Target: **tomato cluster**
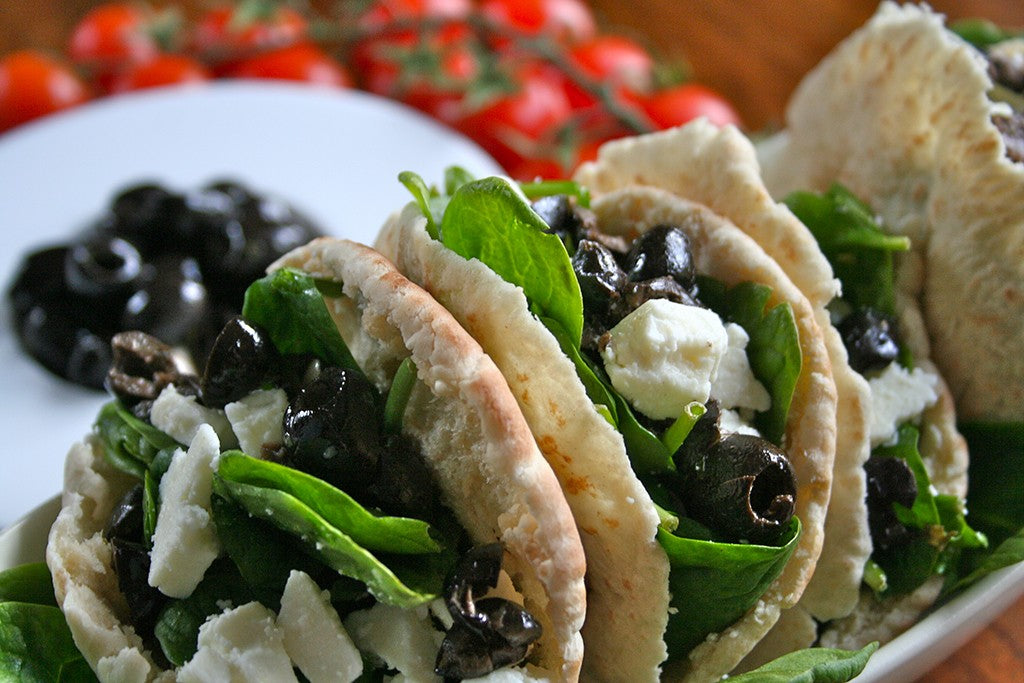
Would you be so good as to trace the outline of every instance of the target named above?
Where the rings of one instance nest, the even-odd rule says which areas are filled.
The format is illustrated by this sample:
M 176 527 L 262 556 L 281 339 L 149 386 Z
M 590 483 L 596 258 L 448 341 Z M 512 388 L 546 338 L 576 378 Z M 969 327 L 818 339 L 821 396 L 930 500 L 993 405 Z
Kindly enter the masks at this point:
M 333 4 L 330 13 L 301 12 L 274 0 L 239 0 L 238 4 L 218 7 L 185 21 L 174 9 L 157 12 L 140 4 L 108 3 L 98 6 L 81 19 L 69 37 L 66 58 L 58 59 L 36 51 L 15 52 L 0 59 L 0 131 L 98 96 L 163 85 L 200 82 L 216 78 L 260 78 L 289 79 L 336 87 L 356 87 L 404 102 L 469 135 L 517 178 L 561 177 L 592 156 L 600 144 L 615 137 L 674 126 L 703 114 L 717 123 L 740 123 L 736 111 L 721 95 L 699 84 L 663 77 L 668 72 L 644 45 L 624 36 L 601 32 L 585 0 L 349 0 Z

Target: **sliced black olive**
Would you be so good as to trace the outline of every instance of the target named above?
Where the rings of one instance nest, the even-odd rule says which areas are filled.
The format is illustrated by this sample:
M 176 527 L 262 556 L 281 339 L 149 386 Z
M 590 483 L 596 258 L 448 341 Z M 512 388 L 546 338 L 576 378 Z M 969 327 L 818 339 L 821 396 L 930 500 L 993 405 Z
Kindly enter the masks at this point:
M 795 509 L 796 493 L 795 476 L 786 454 L 772 443 L 752 435 L 733 433 L 708 443 L 701 439 L 694 443 L 688 438 L 676 456 L 687 515 L 731 541 L 745 540 L 753 543 L 768 544 L 775 542 L 788 526 Z
M 575 211 L 569 195 L 551 195 L 535 199 L 531 205 L 533 209 L 548 226 L 548 232 L 559 236 L 566 245 L 568 250 L 572 251 L 572 246 L 577 243 L 582 226 L 582 221 Z
M 116 334 L 111 338 L 112 362 L 107 379 L 107 388 L 127 405 L 132 406 L 142 401 L 153 401 L 167 385 L 180 383 L 181 374 L 174 360 L 171 347 L 154 337 L 140 331 L 129 331 Z
M 130 243 L 118 237 L 96 238 L 76 243 L 71 246 L 65 261 L 65 280 L 70 291 L 89 298 L 103 298 L 107 301 L 115 301 L 117 297 L 127 298 L 140 275 L 143 262 L 138 250 Z
M 1017 93 L 1024 93 L 1024 43 L 1018 40 L 1006 40 L 991 46 L 987 49 L 988 67 L 989 74 L 993 81 Z
M 699 306 L 700 304 L 693 294 L 691 290 L 684 287 L 676 280 L 668 275 L 643 281 L 629 282 L 623 287 L 621 305 L 622 317 L 638 308 L 647 301 L 653 299 L 664 299 L 686 305 Z
M 539 639 L 542 633 L 542 628 L 529 612 L 514 603 L 501 598 L 488 598 L 478 601 L 478 614 L 488 626 L 484 628 L 475 628 L 457 621 L 447 632 L 435 662 L 435 673 L 446 678 L 463 679 L 482 676 L 502 667 L 518 664 L 528 656 L 531 645 Z
M 184 198 L 157 184 L 147 183 L 129 187 L 118 194 L 111 203 L 111 213 L 113 221 L 109 228 L 115 235 L 129 241 L 146 257 L 153 257 L 168 250 L 179 251 L 188 246 L 182 239 L 178 229 L 186 208 Z
M 601 313 L 607 311 L 619 296 L 619 291 L 626 282 L 626 275 L 619 266 L 613 254 L 605 246 L 590 240 L 581 240 L 571 260 L 573 268 L 579 283 L 585 307 L 590 311 Z
M 191 258 L 181 258 L 174 254 L 166 254 L 144 268 L 138 287 L 126 303 L 119 328 L 129 330 L 142 329 L 172 345 L 188 344 L 192 342 L 207 315 L 208 297 L 197 263 Z
M 71 381 L 87 386 L 98 388 L 104 387 L 107 376 L 112 363 L 112 354 L 109 341 L 84 328 L 77 331 L 70 349 L 65 370 L 65 376 Z
M 261 327 L 240 317 L 235 317 L 226 324 L 217 338 L 207 360 L 201 383 L 201 397 L 205 405 L 219 408 L 244 396 L 261 386 L 264 381 L 277 366 L 279 354 L 266 333 Z
M 8 294 L 16 320 L 21 320 L 34 305 L 45 299 L 51 299 L 66 291 L 64 276 L 64 265 L 69 247 L 61 245 L 35 251 L 26 257 L 11 283 Z
M 284 420 L 285 463 L 312 474 L 344 490 L 357 499 L 365 498 L 368 486 L 375 478 L 380 457 L 381 437 L 379 398 L 374 388 L 364 376 L 357 372 L 334 366 L 322 368 L 316 379 L 302 388 L 286 409 Z
M 847 351 L 851 368 L 860 373 L 883 369 L 898 357 L 900 349 L 894 321 L 888 316 L 874 309 L 862 308 L 850 313 L 838 323 L 837 327 Z
M 111 359 L 108 342 L 81 326 L 74 304 L 68 301 L 49 301 L 32 307 L 24 317 L 18 329 L 19 338 L 24 349 L 44 367 L 58 376 L 93 388 L 102 389 Z
M 905 461 L 895 457 L 872 456 L 864 465 L 867 481 L 867 503 L 870 533 L 874 547 L 880 550 L 886 550 L 909 543 L 914 537 L 914 531 L 900 522 L 893 507 L 895 502 L 907 508 L 912 507 L 918 493 L 916 478 Z
M 491 543 L 472 548 L 464 554 L 458 563 L 447 576 L 444 585 L 444 594 L 447 606 L 453 617 L 460 620 L 465 619 L 465 615 L 474 613 L 474 596 L 482 596 L 487 590 L 496 586 L 499 578 L 504 549 L 500 543 Z
M 688 237 L 679 227 L 658 224 L 635 239 L 626 257 L 624 268 L 630 280 L 636 282 L 669 275 L 685 288 L 692 288 L 695 278 L 695 271 Z
M 114 508 L 103 531 L 103 538 L 108 541 L 116 538 L 127 541 L 138 542 L 142 540 L 143 534 L 143 486 L 139 484 L 130 489 L 119 501 Z

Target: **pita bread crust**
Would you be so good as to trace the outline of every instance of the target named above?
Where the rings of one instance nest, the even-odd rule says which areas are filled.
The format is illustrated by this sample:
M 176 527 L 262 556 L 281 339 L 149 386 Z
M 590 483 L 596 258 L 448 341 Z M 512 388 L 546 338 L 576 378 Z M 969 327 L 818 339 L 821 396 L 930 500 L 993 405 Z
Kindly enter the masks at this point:
M 668 559 L 654 538 L 659 520 L 650 497 L 630 467 L 621 437 L 593 407 L 571 361 L 562 353 L 555 339 L 531 313 L 522 289 L 507 283 L 478 260 L 465 260 L 428 236 L 422 212 L 412 204 L 388 220 L 377 240 L 377 247 L 390 256 L 403 272 L 430 292 L 477 339 L 505 376 L 542 451 L 558 477 L 577 522 L 587 556 L 587 618 L 583 630 L 586 647 L 583 666 L 587 680 L 656 680 L 668 652 L 660 638 L 636 635 L 664 632 L 668 620 Z
M 1002 136 L 990 119 L 1007 108 L 991 101 L 986 94 L 992 86 L 982 55 L 943 27 L 943 17 L 925 7 L 884 3 L 869 23 L 846 39 L 803 80 L 787 108 L 787 130 L 764 148 L 763 160 L 768 186 L 777 197 L 796 189 L 823 190 L 836 179 L 870 202 L 892 231 L 909 235 L 924 261 L 921 289 L 912 293 L 920 302 L 934 350 L 933 358 L 954 391 L 958 413 L 965 418 L 1024 420 L 1024 260 L 1024 164 L 1009 161 Z
M 551 470 L 541 456 L 505 382 L 497 369 L 443 308 L 402 276 L 381 255 L 352 242 L 325 239 L 292 252 L 274 266 L 298 266 L 317 276 L 340 279 L 354 306 L 341 303 L 334 310 L 345 339 L 359 339 L 352 349 L 371 365 L 381 386 L 405 356 L 413 357 L 419 379 L 408 406 L 409 431 L 420 438 L 447 501 L 476 542 L 504 541 L 506 549 L 506 567 L 545 630 L 538 654 L 542 666 L 561 680 L 576 680 L 582 658 L 581 628 L 585 612 L 584 555 L 570 511 Z M 135 481 L 112 468 L 104 459 L 98 437 L 92 435 L 72 449 L 67 459 L 63 507 L 50 534 L 47 556 L 58 598 L 80 649 L 103 680 L 174 680 L 174 672 L 160 672 L 127 623 L 127 608 L 117 588 L 108 546 L 100 536 L 112 507 Z
M 819 643 L 822 647 L 849 649 L 858 649 L 873 641 L 885 644 L 914 624 L 922 612 L 932 605 L 940 593 L 943 582 L 942 577 L 933 577 L 912 593 L 895 599 L 878 601 L 869 590 L 863 590 L 857 609 L 848 617 L 833 623 L 821 636 Z
M 821 550 L 827 505 L 830 497 L 836 438 L 836 391 L 828 354 L 810 303 L 776 263 L 753 240 L 721 216 L 700 205 L 655 188 L 634 186 L 597 197 L 592 204 L 602 231 L 614 234 L 634 235 L 664 222 L 682 227 L 690 239 L 696 268 L 730 285 L 746 281 L 759 282 L 773 287 L 769 307 L 786 301 L 792 307 L 800 336 L 803 365 L 790 412 L 783 443 L 795 471 L 798 487 L 796 512 L 804 527 L 797 549 L 777 580 L 745 617 L 718 635 L 710 637 L 690 653 L 686 680 L 716 680 L 733 669 L 778 619 L 780 610 L 794 606 L 812 575 Z

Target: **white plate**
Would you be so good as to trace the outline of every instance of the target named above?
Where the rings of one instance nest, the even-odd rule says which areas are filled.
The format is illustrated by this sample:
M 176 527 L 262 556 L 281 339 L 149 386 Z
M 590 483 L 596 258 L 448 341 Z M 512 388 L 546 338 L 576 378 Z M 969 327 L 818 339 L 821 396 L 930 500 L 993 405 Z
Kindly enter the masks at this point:
M 856 679 L 857 683 L 900 683 L 917 679 L 925 674 L 967 642 L 1024 593 L 1024 562 L 989 576 L 976 584 L 955 599 L 937 609 L 916 625 L 875 653 L 862 674 Z M 59 510 L 59 497 L 54 497 L 35 509 L 0 534 L 0 571 L 26 562 L 42 561 L 49 529 Z
M 128 184 L 148 178 L 182 191 L 221 177 L 235 177 L 257 189 L 281 196 L 315 219 L 328 233 L 370 242 L 388 215 L 412 198 L 396 179 L 402 170 L 415 170 L 430 182 L 441 180 L 443 168 L 456 163 L 479 175 L 500 172 L 498 165 L 474 144 L 415 111 L 389 101 L 354 91 L 323 90 L 300 84 L 227 82 L 191 89 L 152 91 L 106 99 L 17 129 L 0 138 L 0 283 L 4 288 L 0 328 L 0 433 L 3 437 L 0 460 L 0 529 L 60 490 L 63 460 L 69 445 L 87 431 L 105 396 L 69 384 L 47 373 L 22 353 L 12 335 L 5 291 L 26 250 L 63 240 L 101 213 L 115 191 Z

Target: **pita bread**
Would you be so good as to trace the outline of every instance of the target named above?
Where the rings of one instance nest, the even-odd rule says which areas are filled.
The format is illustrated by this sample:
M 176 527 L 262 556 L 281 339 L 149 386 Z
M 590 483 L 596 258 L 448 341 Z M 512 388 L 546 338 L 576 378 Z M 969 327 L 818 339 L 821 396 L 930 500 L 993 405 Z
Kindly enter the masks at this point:
M 560 680 L 576 680 L 582 657 L 581 627 L 585 609 L 583 550 L 572 517 L 555 477 L 541 455 L 500 373 L 479 347 L 431 297 L 400 275 L 388 261 L 368 248 L 343 240 L 322 239 L 288 254 L 271 268 L 294 266 L 313 275 L 343 282 L 344 296 L 327 303 L 357 361 L 383 389 L 402 359 L 411 355 L 419 377 L 406 410 L 406 431 L 418 438 L 447 502 L 477 544 L 501 540 L 506 550 L 505 570 L 513 577 L 531 612 L 541 621 L 544 632 L 535 663 Z M 161 672 L 126 621 L 126 606 L 117 589 L 109 548 L 100 536 L 113 505 L 133 482 L 107 464 L 95 434 L 71 448 L 66 467 L 63 507 L 50 534 L 47 556 L 58 600 L 66 614 L 77 644 L 102 680 L 174 680 L 174 672 Z
M 479 261 L 464 259 L 427 235 L 425 217 L 411 204 L 386 223 L 376 243 L 407 275 L 434 295 L 481 344 L 506 376 L 544 453 L 559 478 L 579 526 L 588 562 L 588 616 L 584 628 L 584 678 L 596 680 L 658 680 L 667 653 L 662 640 L 669 606 L 667 557 L 654 538 L 658 520 L 652 501 L 630 467 L 623 440 L 594 408 L 570 362 L 546 328 L 532 315 L 522 290 L 502 280 Z M 732 669 L 777 618 L 780 610 L 795 603 L 808 581 L 820 551 L 825 510 L 829 496 L 835 437 L 835 392 L 826 352 L 809 303 L 778 267 L 752 240 L 708 208 L 651 188 L 632 188 L 599 196 L 592 205 L 603 231 L 635 234 L 663 221 L 680 225 L 689 235 L 698 269 L 730 284 L 752 280 L 772 286 L 774 304 L 786 300 L 792 305 L 800 332 L 804 364 L 786 431 L 786 446 L 798 478 L 798 513 L 805 528 L 798 547 L 782 574 L 744 618 L 695 649 L 688 660 L 674 664 L 666 677 L 714 681 Z
M 987 94 L 992 86 L 983 56 L 944 27 L 943 18 L 926 7 L 885 2 L 867 24 L 844 41 L 803 79 L 786 110 L 786 130 L 761 149 L 767 185 L 777 197 L 796 189 L 824 190 L 833 181 L 841 182 L 874 207 L 890 230 L 910 236 L 921 263 L 919 280 L 907 279 L 912 297 L 919 302 L 932 348 L 932 357 L 952 389 L 959 416 L 969 419 L 1024 420 L 1024 233 L 1024 164 L 1011 162 L 992 116 L 1007 111 L 1007 105 L 991 101 Z

